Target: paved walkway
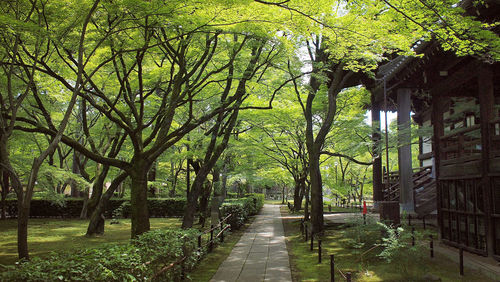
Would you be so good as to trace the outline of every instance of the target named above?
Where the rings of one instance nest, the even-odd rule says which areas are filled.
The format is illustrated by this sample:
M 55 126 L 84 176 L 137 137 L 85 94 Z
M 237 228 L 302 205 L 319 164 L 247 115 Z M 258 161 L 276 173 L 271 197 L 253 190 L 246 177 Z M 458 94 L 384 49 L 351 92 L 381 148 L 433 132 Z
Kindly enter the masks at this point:
M 264 207 L 256 218 L 252 224 L 242 236 L 240 240 L 235 246 L 229 256 L 221 265 L 211 281 L 222 281 L 226 282 L 233 281 L 292 281 L 287 249 L 286 247 L 282 221 L 278 205 L 264 205 Z

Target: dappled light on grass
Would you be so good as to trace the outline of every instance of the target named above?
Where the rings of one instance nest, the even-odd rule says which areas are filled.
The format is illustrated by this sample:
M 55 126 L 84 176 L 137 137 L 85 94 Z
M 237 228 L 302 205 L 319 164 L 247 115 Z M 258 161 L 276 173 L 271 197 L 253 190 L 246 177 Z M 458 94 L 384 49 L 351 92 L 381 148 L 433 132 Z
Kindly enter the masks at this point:
M 93 248 L 108 243 L 127 243 L 130 238 L 130 219 L 119 219 L 117 224 L 110 224 L 110 220 L 106 220 L 105 232 L 103 235 L 88 237 L 84 236 L 87 230 L 88 220 L 72 219 L 29 219 L 28 239 L 30 250 L 30 254 L 32 257 L 45 255 L 53 251 L 76 250 L 84 248 Z M 14 219 L 0 221 L 0 236 L 2 239 L 0 242 L 0 264 L 13 264 L 17 259 L 17 221 Z M 180 218 L 151 218 L 151 229 L 180 227 Z
M 305 242 L 300 230 L 300 220 L 289 216 L 286 208 L 281 210 L 284 217 L 284 225 L 293 277 L 295 281 L 330 281 L 330 271 L 329 254 L 335 254 L 335 273 L 337 281 L 344 281 L 339 271 L 345 273 L 349 270 L 353 275 L 353 281 L 428 281 L 426 275 L 431 274 L 442 279 L 442 281 L 492 281 L 489 278 L 474 270 L 466 269 L 464 278 L 459 276 L 458 269 L 458 264 L 438 254 L 432 259 L 428 257 L 428 252 L 426 248 L 421 249 L 422 258 L 416 261 L 411 257 L 404 257 L 405 254 L 412 255 L 403 248 L 401 259 L 388 262 L 378 256 L 383 250 L 381 246 L 373 248 L 373 244 L 380 241 L 375 239 L 382 237 L 382 231 L 375 226 L 367 232 L 363 226 L 352 226 L 353 222 L 348 224 L 338 225 L 326 230 L 322 239 L 322 246 L 323 264 L 318 264 L 317 243 L 315 239 L 314 252 L 310 252 L 310 241 Z M 370 244 L 363 245 L 353 239 L 355 234 L 367 236 L 359 236 L 363 241 L 369 238 Z M 411 241 L 405 241 L 410 249 Z M 427 241 L 420 242 L 426 245 Z M 402 260 L 409 262 L 404 264 Z

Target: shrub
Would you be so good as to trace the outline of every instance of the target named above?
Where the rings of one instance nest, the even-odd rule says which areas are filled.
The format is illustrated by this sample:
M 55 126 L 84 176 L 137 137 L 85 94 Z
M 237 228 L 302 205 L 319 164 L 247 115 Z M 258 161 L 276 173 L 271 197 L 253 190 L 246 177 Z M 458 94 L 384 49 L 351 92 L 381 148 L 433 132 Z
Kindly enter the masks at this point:
M 348 239 L 348 247 L 355 249 L 361 249 L 365 247 L 371 247 L 381 241 L 381 231 L 384 229 L 379 225 L 377 224 L 376 220 L 370 217 L 366 217 L 366 224 L 364 224 L 364 220 L 361 214 L 360 215 L 346 221 L 346 223 L 349 227 L 343 232 Z
M 246 197 L 252 199 L 252 202 L 251 202 L 253 205 L 251 210 L 250 215 L 256 215 L 264 205 L 265 197 L 265 195 L 260 193 L 253 193 L 249 194 L 246 194 Z
M 222 204 L 221 208 L 221 212 L 224 218 L 225 217 L 230 214 L 234 215 L 229 219 L 229 224 L 231 225 L 231 229 L 239 229 L 251 215 L 256 215 L 264 205 L 264 194 L 258 194 L 254 193 L 252 194 L 247 194 L 245 198 L 233 199 L 228 199 Z
M 74 218 L 79 217 L 83 206 L 83 199 L 69 198 L 61 205 L 48 200 L 35 199 L 31 201 L 30 217 L 55 217 Z M 149 212 L 151 217 L 181 216 L 185 208 L 186 203 L 186 199 L 182 198 L 171 198 L 155 199 L 148 199 Z M 129 217 L 130 213 L 130 204 L 129 200 L 123 199 L 110 199 L 106 208 L 105 216 L 108 218 L 119 216 L 124 217 Z M 17 199 L 8 199 L 6 202 L 6 209 L 8 217 L 17 217 Z
M 238 193 L 228 192 L 226 194 L 226 198 L 233 199 L 239 198 L 238 197 Z
M 35 257 L 31 261 L 21 263 L 15 266 L 8 266 L 6 271 L 0 274 L 0 281 L 145 281 L 149 279 L 164 266 L 176 261 L 188 254 L 185 264 L 187 270 L 191 269 L 199 254 L 194 251 L 197 237 L 200 233 L 196 230 L 167 229 L 151 231 L 144 234 L 127 244 L 110 244 L 101 248 L 87 249 L 76 252 L 69 252 L 53 253 L 48 257 L 43 258 Z M 156 280 L 167 281 L 176 281 L 180 279 L 181 266 L 176 266 L 173 270 L 158 276 Z
M 231 227 L 232 230 L 236 230 L 240 228 L 245 222 L 248 218 L 248 213 L 246 209 L 245 210 L 244 205 L 242 202 L 232 201 L 231 202 L 227 202 L 222 204 L 221 208 L 221 212 L 224 218 L 230 214 L 233 215 L 228 219 L 228 223 L 232 226 Z
M 182 216 L 186 205 L 186 198 L 165 198 L 163 199 L 148 199 L 148 208 L 150 217 L 159 217 L 178 216 Z M 129 218 L 131 210 L 129 201 L 122 203 L 121 210 L 121 216 L 125 218 Z
M 426 270 L 421 268 L 425 266 L 425 264 L 419 262 L 423 261 L 426 253 L 423 246 L 417 243 L 422 240 L 425 234 L 418 232 L 414 232 L 415 239 L 416 243 L 415 246 L 411 246 L 412 232 L 400 227 L 394 228 L 379 222 L 378 224 L 384 228 L 386 234 L 385 238 L 382 238 L 382 243 L 380 244 L 383 248 L 382 252 L 378 255 L 380 257 L 389 263 L 394 262 L 395 269 L 404 277 L 408 279 L 417 277 L 417 273 L 421 273 Z

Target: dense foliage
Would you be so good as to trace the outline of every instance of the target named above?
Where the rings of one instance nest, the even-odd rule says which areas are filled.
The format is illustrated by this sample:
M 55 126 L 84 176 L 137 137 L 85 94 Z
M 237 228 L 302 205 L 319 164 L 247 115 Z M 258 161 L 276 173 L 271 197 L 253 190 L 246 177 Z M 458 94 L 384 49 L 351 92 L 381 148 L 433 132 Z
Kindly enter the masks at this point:
M 38 217 L 42 218 L 49 217 L 79 218 L 84 204 L 84 199 L 73 198 L 69 198 L 60 203 L 56 203 L 50 200 L 35 199 L 31 201 L 30 217 Z M 181 216 L 186 204 L 186 198 L 167 198 L 163 199 L 159 198 L 152 198 L 148 200 L 148 207 L 151 217 Z M 130 216 L 130 200 L 117 198 L 115 199 L 110 199 L 106 208 L 104 215 L 108 218 L 115 216 L 127 218 Z M 6 212 L 8 217 L 17 217 L 17 202 L 13 199 L 8 199 L 6 202 Z
M 221 209 L 221 214 L 225 217 L 230 214 L 233 215 L 229 218 L 228 222 L 234 230 L 240 229 L 249 217 L 258 213 L 263 206 L 264 202 L 264 194 L 253 194 L 249 194 L 244 198 L 232 199 L 228 199 L 222 204 Z
M 186 270 L 191 269 L 197 260 L 199 254 L 196 250 L 199 231 L 193 230 L 167 229 L 169 230 L 156 230 L 148 232 L 127 244 L 122 245 L 114 244 L 99 248 L 91 248 L 79 251 L 54 253 L 47 257 L 41 258 L 35 258 L 28 262 L 22 262 L 14 266 L 9 266 L 7 271 L 0 274 L 0 280 L 5 281 L 147 281 L 165 265 L 169 264 L 187 255 L 184 266 Z M 156 278 L 162 281 L 172 281 L 180 278 L 181 271 L 180 265 Z

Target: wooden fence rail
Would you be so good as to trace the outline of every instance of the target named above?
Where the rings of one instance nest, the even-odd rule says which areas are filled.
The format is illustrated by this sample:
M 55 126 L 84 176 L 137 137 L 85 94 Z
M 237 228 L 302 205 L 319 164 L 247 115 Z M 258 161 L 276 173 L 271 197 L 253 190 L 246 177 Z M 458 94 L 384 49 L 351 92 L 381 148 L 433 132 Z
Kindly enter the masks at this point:
M 220 241 L 223 242 L 224 238 L 224 232 L 230 229 L 230 225 L 226 223 L 233 214 L 229 214 L 229 215 L 222 219 L 219 225 L 215 226 L 212 225 L 210 229 L 203 231 L 198 237 L 198 248 L 194 250 L 202 253 L 203 249 L 207 248 L 208 252 L 211 252 L 215 241 L 220 238 Z M 149 281 L 152 281 L 162 274 L 171 270 L 177 265 L 181 265 L 182 269 L 182 276 L 184 276 L 184 270 L 183 263 L 189 256 L 192 252 L 189 254 L 184 254 L 184 256 L 176 261 L 164 266 L 149 279 Z M 210 233 L 210 239 L 205 244 L 201 244 L 203 239 L 202 236 Z M 218 228 L 220 230 L 214 237 L 214 233 Z M 181 239 L 185 238 L 184 235 Z M 200 256 L 198 260 L 202 257 Z M 145 264 L 152 263 L 149 262 Z

